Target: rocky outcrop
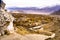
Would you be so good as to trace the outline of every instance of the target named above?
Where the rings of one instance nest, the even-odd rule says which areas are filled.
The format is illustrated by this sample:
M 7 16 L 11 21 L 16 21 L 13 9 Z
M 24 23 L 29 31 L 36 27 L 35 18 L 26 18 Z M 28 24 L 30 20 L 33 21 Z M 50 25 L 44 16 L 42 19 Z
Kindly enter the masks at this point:
M 6 11 L 5 10 L 5 4 L 2 0 L 1 2 L 1 6 L 0 13 L 0 35 L 3 34 L 3 36 L 5 32 L 3 31 L 6 31 L 2 28 L 7 28 L 5 29 L 11 33 L 10 31 L 12 31 L 10 30 L 14 31 L 13 22 L 14 18 L 11 14 Z M 8 26 L 5 27 L 5 24 L 7 23 L 4 23 L 8 21 L 9 22 Z M 2 23 L 2 27 L 1 25 Z

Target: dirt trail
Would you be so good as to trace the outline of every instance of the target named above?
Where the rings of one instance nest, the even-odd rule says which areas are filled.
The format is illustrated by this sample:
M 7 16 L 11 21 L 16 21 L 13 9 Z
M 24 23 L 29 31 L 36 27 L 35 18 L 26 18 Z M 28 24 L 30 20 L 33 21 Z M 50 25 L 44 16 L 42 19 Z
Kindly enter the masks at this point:
M 7 36 L 7 35 L 0 37 L 1 40 L 44 40 L 49 37 L 45 35 L 35 34 L 23 35 L 19 35 L 21 34 L 13 33 L 15 34 L 11 34 Z

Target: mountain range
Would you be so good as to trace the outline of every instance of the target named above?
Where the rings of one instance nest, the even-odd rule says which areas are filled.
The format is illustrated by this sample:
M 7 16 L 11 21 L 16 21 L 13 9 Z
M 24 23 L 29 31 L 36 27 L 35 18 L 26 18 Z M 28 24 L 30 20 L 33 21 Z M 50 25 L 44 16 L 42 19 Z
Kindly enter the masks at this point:
M 56 11 L 50 14 L 53 15 L 60 15 L 60 10 L 59 10 L 57 11 Z
M 31 10 L 32 11 L 36 11 L 47 12 L 52 12 L 60 10 L 60 5 L 54 5 L 56 6 L 48 7 L 41 8 L 33 7 L 9 7 L 6 9 L 11 10 L 18 10 L 27 11 Z

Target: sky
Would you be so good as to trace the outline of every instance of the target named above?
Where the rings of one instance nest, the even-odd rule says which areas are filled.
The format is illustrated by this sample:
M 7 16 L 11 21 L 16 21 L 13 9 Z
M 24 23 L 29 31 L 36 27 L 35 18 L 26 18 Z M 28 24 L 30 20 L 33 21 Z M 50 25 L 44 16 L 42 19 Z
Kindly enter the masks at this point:
M 9 7 L 36 7 L 41 8 L 45 7 L 50 6 L 50 7 L 56 5 L 60 5 L 60 0 L 3 0 L 6 4 L 6 8 Z

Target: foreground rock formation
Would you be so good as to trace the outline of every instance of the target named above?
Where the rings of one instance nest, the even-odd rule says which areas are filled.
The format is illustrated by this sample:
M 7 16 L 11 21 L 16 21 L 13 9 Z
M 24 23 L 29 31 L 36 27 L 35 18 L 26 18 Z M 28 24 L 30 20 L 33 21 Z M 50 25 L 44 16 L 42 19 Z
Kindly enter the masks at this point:
M 13 33 L 14 31 L 13 23 L 14 19 L 14 17 L 9 13 L 5 10 L 5 4 L 2 0 L 1 2 L 0 9 L 0 36 L 5 34 L 5 31 L 8 31 L 9 33 Z M 8 25 L 5 23 L 9 22 L 9 24 Z

